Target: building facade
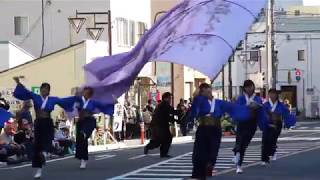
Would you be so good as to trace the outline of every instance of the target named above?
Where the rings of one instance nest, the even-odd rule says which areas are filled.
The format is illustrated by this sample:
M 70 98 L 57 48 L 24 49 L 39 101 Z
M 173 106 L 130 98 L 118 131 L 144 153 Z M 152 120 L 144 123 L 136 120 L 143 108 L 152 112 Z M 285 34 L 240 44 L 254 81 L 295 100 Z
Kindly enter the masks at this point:
M 35 57 L 40 57 L 43 48 L 43 56 L 63 48 L 69 47 L 70 45 L 78 43 L 86 39 L 91 39 L 84 28 L 93 27 L 93 16 L 90 15 L 86 16 L 80 15 L 87 19 L 82 28 L 78 34 L 73 30 L 68 20 L 69 17 L 76 17 L 76 9 L 80 12 L 107 12 L 110 8 L 110 4 L 109 0 L 81 0 L 77 1 L 73 0 L 44 0 L 43 11 L 43 29 L 42 26 L 42 4 L 40 0 L 38 1 L 5 0 L 0 2 L 0 10 L 1 14 L 0 19 L 0 25 L 1 29 L 0 34 L 0 41 L 10 41 L 28 52 Z M 100 39 L 107 41 L 107 29 L 106 25 L 100 25 L 105 29 Z M 97 21 L 106 20 L 106 16 L 97 16 Z M 42 33 L 44 33 L 44 37 L 42 39 Z
M 316 68 L 320 66 L 320 61 L 318 61 L 319 53 L 316 49 L 320 49 L 320 16 L 316 14 L 318 7 L 312 7 L 296 6 L 288 7 L 289 11 L 278 12 L 275 16 L 275 41 L 276 75 L 276 88 L 281 91 L 281 98 L 289 100 L 293 107 L 293 111 L 300 112 L 300 114 L 309 118 L 314 118 L 319 117 L 319 111 L 320 81 L 317 77 L 320 75 Z M 234 97 L 241 93 L 241 88 L 242 84 L 245 79 L 251 79 L 255 81 L 258 93 L 265 97 L 268 86 L 266 74 L 271 65 L 267 65 L 265 44 L 266 40 L 265 27 L 264 21 L 254 25 L 254 30 L 247 33 L 247 41 L 244 41 L 234 55 L 231 65 L 231 73 L 229 73 L 229 67 L 227 63 L 224 69 L 224 79 L 221 73 L 214 82 L 220 92 L 224 89 L 225 97 L 228 97 L 229 74 L 231 74 L 233 94 L 231 95 Z

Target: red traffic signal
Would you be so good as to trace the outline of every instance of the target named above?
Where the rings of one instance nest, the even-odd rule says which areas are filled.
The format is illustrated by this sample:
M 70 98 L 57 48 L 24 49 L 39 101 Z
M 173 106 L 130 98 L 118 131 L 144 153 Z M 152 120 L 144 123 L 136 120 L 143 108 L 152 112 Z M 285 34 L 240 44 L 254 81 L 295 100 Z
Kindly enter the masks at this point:
M 296 80 L 299 81 L 301 80 L 301 74 L 302 76 L 301 70 L 296 68 L 295 71 Z

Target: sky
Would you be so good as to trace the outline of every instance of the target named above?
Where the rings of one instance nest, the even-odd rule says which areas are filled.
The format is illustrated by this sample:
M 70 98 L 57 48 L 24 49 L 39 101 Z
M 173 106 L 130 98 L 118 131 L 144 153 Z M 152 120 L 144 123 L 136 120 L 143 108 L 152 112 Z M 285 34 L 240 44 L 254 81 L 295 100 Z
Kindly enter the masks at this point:
M 320 5 L 320 0 L 303 0 L 304 5 L 306 6 L 319 5 Z

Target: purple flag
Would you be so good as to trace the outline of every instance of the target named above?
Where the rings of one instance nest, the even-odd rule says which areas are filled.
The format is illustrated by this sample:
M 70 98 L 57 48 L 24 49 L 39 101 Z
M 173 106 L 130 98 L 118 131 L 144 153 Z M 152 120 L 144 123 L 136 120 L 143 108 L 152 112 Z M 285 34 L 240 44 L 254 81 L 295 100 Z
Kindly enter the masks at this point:
M 265 0 L 185 0 L 173 8 L 157 22 L 151 28 L 140 40 L 136 46 L 129 52 L 124 53 L 112 56 L 98 58 L 84 67 L 87 77 L 87 85 L 95 89 L 95 97 L 104 102 L 113 102 L 113 96 L 118 97 L 127 91 L 140 71 L 147 62 L 154 61 L 163 61 L 186 65 L 206 75 L 211 78 L 215 77 L 220 70 L 222 65 L 226 63 L 239 41 L 243 39 L 245 34 L 249 29 L 252 23 L 257 17 L 259 13 L 265 4 Z

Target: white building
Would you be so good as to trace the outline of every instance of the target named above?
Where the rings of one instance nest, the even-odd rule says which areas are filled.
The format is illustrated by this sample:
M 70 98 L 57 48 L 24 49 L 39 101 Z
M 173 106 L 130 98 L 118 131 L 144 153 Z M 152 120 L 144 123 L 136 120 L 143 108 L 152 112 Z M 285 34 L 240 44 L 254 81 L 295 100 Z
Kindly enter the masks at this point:
M 51 53 L 63 48 L 69 47 L 70 45 L 78 43 L 86 39 L 91 39 L 87 34 L 85 28 L 93 26 L 92 16 L 80 16 L 88 18 L 79 34 L 75 33 L 68 21 L 68 17 L 75 17 L 77 9 L 80 12 L 107 12 L 110 8 L 109 0 L 44 0 L 44 32 L 44 41 L 42 41 L 42 26 L 41 20 L 42 10 L 41 0 L 37 1 L 21 0 L 11 0 L 9 1 L 0 1 L 0 10 L 1 14 L 0 19 L 0 25 L 1 29 L 0 34 L 0 41 L 10 41 L 22 48 L 34 56 L 39 58 L 42 48 L 42 42 L 43 42 L 43 55 Z M 107 40 L 107 29 L 104 24 L 99 26 L 106 28 L 100 40 Z M 106 16 L 97 16 L 97 21 L 106 21 Z
M 0 71 L 6 70 L 7 69 L 12 68 L 19 65 L 27 62 L 34 59 L 34 57 L 24 50 L 11 42 L 7 41 L 0 41 L 0 55 L 1 59 L 0 64 Z
M 301 9 L 301 15 L 294 15 L 294 13 L 288 13 L 288 15 L 275 15 L 275 50 L 277 54 L 278 63 L 276 73 L 277 71 L 277 89 L 282 91 L 281 95 L 283 99 L 288 99 L 291 103 L 294 109 L 300 112 L 307 117 L 315 118 L 319 116 L 320 78 L 320 71 L 316 68 L 320 66 L 320 62 L 318 59 L 320 51 L 316 50 L 320 48 L 320 16 L 304 16 L 305 11 L 305 7 L 295 7 L 294 11 Z M 235 60 L 232 64 L 232 73 L 233 96 L 238 95 L 243 82 L 246 78 L 254 80 L 258 88 L 257 92 L 264 96 L 266 95 L 266 91 L 267 85 L 266 78 L 267 67 L 265 51 L 266 34 L 265 33 L 265 23 L 261 22 L 254 26 L 254 31 L 248 33 L 247 42 L 247 51 L 252 51 L 246 53 L 241 50 L 235 53 Z M 225 70 L 224 86 L 226 97 L 228 92 L 228 64 L 223 70 Z M 221 75 L 215 80 L 214 85 L 220 87 L 222 83 Z M 296 81 L 296 71 L 301 71 L 301 78 Z M 252 61 L 246 62 L 240 54 L 248 54 L 247 59 Z M 242 44 L 243 49 L 244 45 Z

